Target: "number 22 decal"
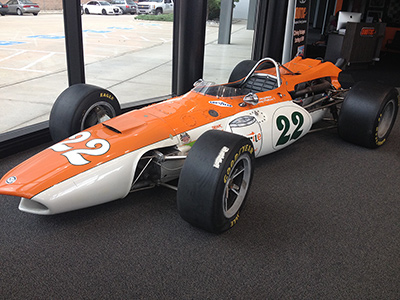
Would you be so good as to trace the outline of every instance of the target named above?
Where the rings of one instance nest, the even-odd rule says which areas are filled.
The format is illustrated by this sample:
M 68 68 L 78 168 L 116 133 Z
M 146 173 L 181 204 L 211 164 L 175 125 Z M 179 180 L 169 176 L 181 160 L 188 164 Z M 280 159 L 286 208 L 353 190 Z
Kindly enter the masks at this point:
M 86 144 L 87 148 L 83 149 L 74 149 L 68 145 L 82 142 L 89 139 L 91 136 L 90 132 L 82 132 L 72 136 L 67 140 L 58 143 L 50 147 L 53 151 L 58 152 L 62 152 L 67 151 L 61 154 L 66 157 L 70 163 L 70 164 L 78 166 L 84 165 L 90 163 L 90 161 L 85 159 L 82 155 L 83 154 L 94 156 L 99 156 L 107 153 L 110 148 L 109 142 L 103 139 L 95 139 L 89 140 Z M 100 147 L 97 146 L 100 145 Z
M 291 125 L 290 121 L 286 116 L 282 115 L 277 117 L 276 122 L 277 127 L 279 131 L 283 131 L 282 132 L 277 142 L 276 146 L 287 144 L 286 143 L 291 140 L 294 140 L 300 137 L 303 131 L 301 128 L 304 123 L 304 119 L 303 115 L 299 112 L 293 112 L 291 116 L 291 120 L 292 122 L 296 127 L 294 131 L 291 135 L 289 134 L 288 133 L 290 129 Z

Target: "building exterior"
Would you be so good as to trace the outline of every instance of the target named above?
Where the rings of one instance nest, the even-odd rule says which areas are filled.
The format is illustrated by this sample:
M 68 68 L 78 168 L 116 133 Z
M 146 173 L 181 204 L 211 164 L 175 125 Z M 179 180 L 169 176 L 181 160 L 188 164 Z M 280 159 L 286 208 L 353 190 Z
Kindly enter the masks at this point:
M 42 11 L 51 10 L 62 10 L 62 0 L 33 0 L 31 1 L 37 3 Z

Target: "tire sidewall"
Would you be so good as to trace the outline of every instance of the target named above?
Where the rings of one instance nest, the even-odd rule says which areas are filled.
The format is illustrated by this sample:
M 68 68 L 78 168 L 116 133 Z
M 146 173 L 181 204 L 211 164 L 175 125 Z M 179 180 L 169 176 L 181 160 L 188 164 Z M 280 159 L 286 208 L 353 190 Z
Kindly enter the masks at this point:
M 385 143 L 394 125 L 398 111 L 398 100 L 395 93 L 391 92 L 386 97 L 382 103 L 378 112 L 375 118 L 375 121 L 372 130 L 373 133 L 374 131 L 374 140 L 372 144 L 371 142 L 371 147 L 378 147 Z M 394 119 L 390 125 L 384 136 L 380 137 L 379 138 L 378 133 L 380 121 L 383 115 L 383 111 L 386 106 L 390 101 L 394 101 L 394 105 L 395 109 L 394 114 Z
M 239 220 L 240 214 L 244 207 L 247 198 L 247 194 L 241 205 L 232 217 L 228 218 L 224 215 L 223 208 L 223 199 L 224 191 L 227 181 L 227 179 L 236 162 L 244 156 L 248 156 L 251 161 L 254 154 L 254 149 L 252 145 L 248 144 L 243 144 L 238 150 L 230 152 L 226 159 L 224 164 L 221 164 L 222 172 L 219 172 L 219 175 L 216 181 L 216 187 L 214 197 L 215 201 L 212 203 L 214 204 L 213 211 L 213 222 L 216 228 L 215 232 L 222 232 L 227 230 L 234 226 L 237 222 Z M 251 170 L 250 182 L 253 175 L 253 170 Z
M 247 195 L 243 199 L 241 205 L 233 216 L 229 218 L 225 217 L 223 210 L 223 195 L 227 177 L 232 169 L 231 164 L 233 165 L 246 154 L 250 159 L 250 174 L 249 185 L 250 185 L 253 174 L 254 153 L 254 149 L 251 141 L 244 137 L 231 133 L 214 130 L 205 133 L 198 139 L 189 153 L 182 170 L 178 185 L 177 201 L 178 211 L 183 219 L 195 226 L 206 230 L 210 232 L 219 233 L 227 230 L 236 224 L 246 201 Z M 248 185 L 246 194 L 250 191 Z M 224 147 L 229 148 L 228 152 Z
M 118 101 L 114 94 L 105 89 L 91 85 L 83 84 L 77 84 L 68 88 L 59 96 L 54 104 L 50 114 L 49 126 L 51 135 L 54 141 L 57 142 L 81 131 L 82 122 L 83 118 L 90 107 L 99 102 L 105 102 L 113 107 L 116 116 L 120 114 L 121 112 L 120 106 Z
M 338 123 L 338 131 L 341 138 L 349 142 L 368 148 L 376 148 L 384 144 L 388 137 L 395 122 L 398 111 L 398 93 L 395 89 L 382 84 L 367 82 L 358 82 L 346 95 L 340 111 Z M 383 137 L 379 138 L 378 135 L 379 122 L 386 104 L 390 101 L 394 101 L 395 110 L 393 119 L 386 133 Z
M 75 114 L 73 114 L 73 115 L 71 123 L 71 130 L 75 132 L 75 131 L 78 132 L 86 129 L 87 128 L 82 128 L 82 122 L 84 117 L 88 111 L 89 107 L 90 108 L 97 103 L 105 102 L 106 103 L 110 104 L 113 108 L 117 116 L 119 111 L 119 107 L 116 106 L 116 102 L 112 101 L 108 98 L 103 96 L 104 97 L 99 97 L 99 92 L 101 96 L 102 95 L 109 93 L 105 90 L 99 91 L 93 92 L 86 97 L 78 107 Z

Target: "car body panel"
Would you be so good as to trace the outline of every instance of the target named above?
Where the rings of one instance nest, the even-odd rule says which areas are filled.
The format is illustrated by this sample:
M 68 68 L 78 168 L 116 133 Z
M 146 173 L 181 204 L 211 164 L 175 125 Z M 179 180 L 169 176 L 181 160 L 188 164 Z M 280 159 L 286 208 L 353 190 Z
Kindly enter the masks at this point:
M 135 172 L 135 167 L 143 154 L 153 148 L 164 147 L 172 142 L 168 139 L 118 157 L 105 163 L 77 174 L 67 180 L 62 181 L 44 190 L 38 194 L 30 198 L 24 196 L 18 208 L 23 211 L 37 214 L 46 215 L 55 214 L 75 210 L 100 204 L 125 197 L 129 193 Z
M 256 157 L 268 154 L 286 147 L 304 136 L 318 119 L 292 100 L 290 93 L 298 83 L 323 77 L 329 77 L 335 87 L 340 87 L 337 78 L 340 70 L 331 63 L 307 59 L 297 58 L 285 65 L 293 74 L 281 67 L 282 85 L 275 89 L 257 93 L 259 102 L 255 104 L 244 103 L 244 95 L 239 94 L 228 97 L 203 93 L 201 88 L 192 90 L 181 96 L 129 112 L 92 127 L 46 149 L 21 164 L 6 174 L 0 181 L 0 193 L 22 197 L 20 210 L 41 214 L 52 214 L 86 207 L 125 197 L 129 193 L 139 160 L 146 152 L 167 147 L 179 147 L 189 145 L 197 140 L 207 130 L 225 130 L 248 137 L 253 142 Z M 217 85 L 223 91 L 231 89 L 228 85 Z M 258 72 L 268 74 L 274 73 L 270 68 Z

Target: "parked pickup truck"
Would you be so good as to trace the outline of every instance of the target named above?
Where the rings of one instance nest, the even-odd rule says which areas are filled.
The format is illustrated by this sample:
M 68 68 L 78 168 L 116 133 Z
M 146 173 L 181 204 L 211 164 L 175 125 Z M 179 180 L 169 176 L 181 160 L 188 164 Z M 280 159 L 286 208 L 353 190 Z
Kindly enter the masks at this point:
M 137 13 L 140 14 L 155 14 L 157 15 L 165 13 L 173 13 L 173 9 L 174 5 L 173 0 L 139 0 Z

